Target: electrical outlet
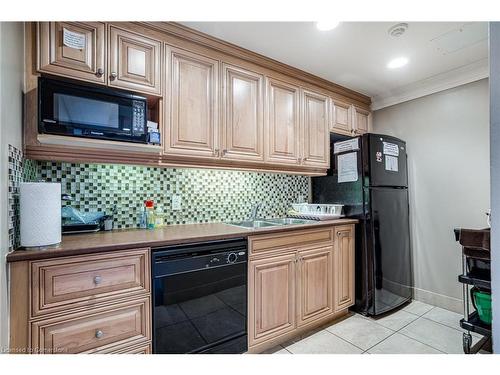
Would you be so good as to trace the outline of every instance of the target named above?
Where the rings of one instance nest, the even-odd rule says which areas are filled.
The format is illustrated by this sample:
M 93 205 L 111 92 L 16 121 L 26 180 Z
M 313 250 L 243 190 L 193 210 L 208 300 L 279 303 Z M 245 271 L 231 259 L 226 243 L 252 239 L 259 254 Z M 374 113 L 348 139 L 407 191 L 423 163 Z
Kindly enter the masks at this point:
M 172 195 L 171 202 L 172 206 L 172 210 L 181 210 L 182 203 L 182 199 L 180 195 Z

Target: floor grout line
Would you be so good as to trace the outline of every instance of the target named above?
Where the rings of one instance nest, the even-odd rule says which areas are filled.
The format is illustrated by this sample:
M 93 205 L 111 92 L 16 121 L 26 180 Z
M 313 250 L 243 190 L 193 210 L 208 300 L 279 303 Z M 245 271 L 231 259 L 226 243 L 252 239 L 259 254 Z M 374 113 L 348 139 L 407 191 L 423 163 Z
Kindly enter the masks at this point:
M 362 348 L 337 335 L 325 329 L 325 331 L 336 337 L 349 344 L 361 350 L 362 351 L 366 350 Z
M 402 332 L 398 332 L 402 335 L 408 338 L 418 342 L 421 344 L 422 344 L 436 350 L 444 354 L 452 354 L 450 353 L 444 352 L 444 351 L 437 348 L 427 343 L 425 343 L 406 334 Z
M 374 345 L 373 345 L 369 348 L 365 350 L 368 351 L 374 347 L 380 344 L 384 341 L 391 337 L 397 333 L 398 333 L 397 331 L 393 331 L 393 333 L 380 341 Z
M 429 306 L 433 306 L 429 310 L 420 315 L 404 309 L 403 307 L 402 311 L 404 311 L 411 314 L 416 316 L 421 317 L 434 309 L 436 306 L 429 305 Z
M 396 333 L 398 332 L 394 330 L 387 327 L 382 326 L 382 325 L 377 323 L 377 325 L 378 325 L 393 332 L 388 336 L 380 341 L 376 344 L 372 346 L 367 349 L 364 349 L 349 341 L 325 329 L 328 332 L 346 342 L 360 349 L 360 350 L 367 351 L 380 343 Z M 369 318 L 365 317 L 362 318 L 369 321 L 371 321 Z M 359 315 L 360 314 L 354 314 L 352 317 Z
M 417 322 L 421 318 L 459 332 L 463 332 L 463 330 L 459 328 L 455 328 L 424 316 L 434 309 L 436 308 L 436 306 L 428 305 L 432 308 L 420 315 L 414 313 L 403 309 L 397 311 L 404 311 L 416 317 L 416 318 L 397 329 L 390 328 L 379 323 L 374 319 L 355 312 L 349 317 L 347 319 L 354 317 L 358 317 L 360 318 L 376 324 L 393 332 L 389 335 L 368 348 L 364 349 L 344 338 L 330 331 L 326 327 L 314 333 L 325 331 L 346 343 L 362 351 L 358 354 L 368 353 L 373 348 L 387 340 L 391 337 L 398 333 L 409 339 L 419 343 L 443 354 L 451 354 L 437 348 L 430 344 L 405 334 L 402 330 L 412 324 Z M 296 354 L 291 351 L 281 344 L 278 345 L 290 354 Z M 307 336 L 293 343 L 301 342 L 311 336 Z

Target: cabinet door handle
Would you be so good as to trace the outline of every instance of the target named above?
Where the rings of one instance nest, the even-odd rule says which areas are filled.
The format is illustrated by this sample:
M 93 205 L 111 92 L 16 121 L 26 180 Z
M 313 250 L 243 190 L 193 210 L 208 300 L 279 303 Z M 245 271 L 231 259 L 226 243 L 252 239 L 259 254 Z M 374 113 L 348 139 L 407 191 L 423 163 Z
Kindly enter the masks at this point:
M 117 74 L 116 72 L 112 72 L 110 75 L 110 78 L 111 80 L 115 80 L 117 78 Z
M 98 68 L 96 72 L 96 76 L 99 77 L 100 77 L 104 74 L 104 70 L 102 68 Z
M 96 330 L 95 335 L 96 339 L 97 337 L 98 339 L 103 337 L 104 335 L 103 331 L 99 330 Z
M 102 277 L 100 276 L 95 276 L 94 279 L 94 283 L 95 285 L 99 285 L 102 281 Z

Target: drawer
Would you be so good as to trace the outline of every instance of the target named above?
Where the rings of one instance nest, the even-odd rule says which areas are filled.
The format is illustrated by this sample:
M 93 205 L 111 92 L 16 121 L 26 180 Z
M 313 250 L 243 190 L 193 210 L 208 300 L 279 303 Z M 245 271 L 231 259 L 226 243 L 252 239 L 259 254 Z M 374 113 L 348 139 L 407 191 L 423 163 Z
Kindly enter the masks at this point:
M 150 287 L 150 270 L 149 249 L 138 249 L 136 250 L 124 251 L 94 255 L 90 255 L 31 262 L 31 282 L 32 297 L 31 316 L 35 317 L 46 314 L 66 311 L 70 308 L 90 308 L 99 303 L 139 294 L 149 293 Z
M 333 227 L 322 227 L 322 228 L 303 230 L 279 232 L 280 233 L 273 234 L 254 236 L 249 237 L 248 243 L 250 256 L 262 254 L 277 251 L 296 250 L 299 248 L 306 248 L 310 246 L 316 246 L 320 244 L 332 244 L 334 239 L 333 232 Z
M 115 348 L 114 347 L 112 351 L 106 351 L 105 353 L 110 354 L 151 354 L 152 352 L 151 343 L 149 342 L 144 342 L 137 345 L 138 344 L 127 344 L 125 347 L 121 348 Z M 103 353 L 104 354 L 104 352 L 100 352 L 98 353 Z
M 31 323 L 31 339 L 32 347 L 35 353 L 80 353 L 85 352 L 90 353 L 104 350 L 116 345 L 123 345 L 129 342 L 133 343 L 139 340 L 146 341 L 151 340 L 150 323 L 150 297 L 144 298 L 118 304 L 105 308 L 96 309 L 78 313 L 65 315 L 64 317 L 48 319 Z

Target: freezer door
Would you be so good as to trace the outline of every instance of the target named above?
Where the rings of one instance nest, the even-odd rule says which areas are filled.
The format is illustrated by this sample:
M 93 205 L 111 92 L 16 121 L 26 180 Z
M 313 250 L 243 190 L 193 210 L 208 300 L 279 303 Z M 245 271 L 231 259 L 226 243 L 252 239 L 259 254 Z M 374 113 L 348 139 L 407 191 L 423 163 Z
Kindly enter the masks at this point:
M 366 182 L 369 186 L 389 186 L 408 187 L 407 172 L 407 165 L 406 146 L 405 142 L 397 138 L 384 135 L 374 134 L 367 134 L 363 143 L 365 155 L 365 174 L 368 178 Z
M 373 255 L 373 279 L 371 280 L 372 288 L 371 292 L 374 304 L 374 314 L 378 315 L 388 311 L 410 300 L 412 296 L 412 274 L 409 227 L 408 196 L 407 189 L 383 188 L 370 188 L 371 205 L 370 226 L 371 234 L 369 240 L 369 248 Z

